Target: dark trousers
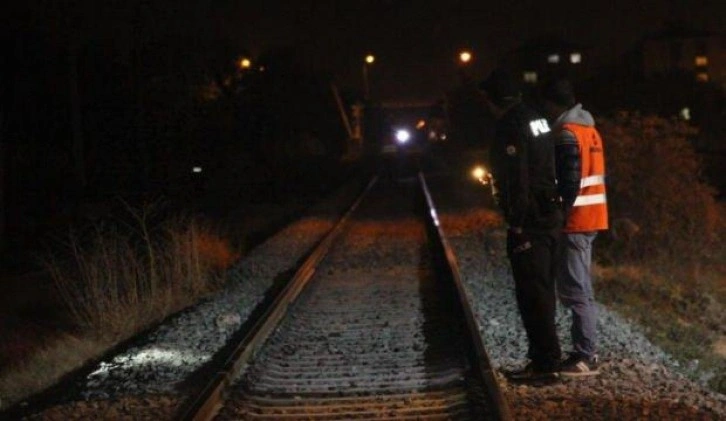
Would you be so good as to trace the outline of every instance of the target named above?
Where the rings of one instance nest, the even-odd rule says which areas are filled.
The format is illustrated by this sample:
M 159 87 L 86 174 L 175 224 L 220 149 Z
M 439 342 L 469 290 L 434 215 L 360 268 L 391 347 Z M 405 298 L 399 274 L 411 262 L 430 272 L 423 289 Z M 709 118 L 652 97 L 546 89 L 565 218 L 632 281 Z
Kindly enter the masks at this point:
M 542 367 L 552 367 L 560 360 L 561 351 L 555 323 L 556 300 L 555 287 L 555 280 L 557 265 L 558 244 L 560 237 L 558 233 L 525 233 L 532 245 L 529 249 L 519 252 L 514 252 L 514 240 L 510 232 L 507 238 L 507 252 L 511 263 L 515 286 L 515 290 L 518 307 L 529 343 L 529 357 L 535 365 Z

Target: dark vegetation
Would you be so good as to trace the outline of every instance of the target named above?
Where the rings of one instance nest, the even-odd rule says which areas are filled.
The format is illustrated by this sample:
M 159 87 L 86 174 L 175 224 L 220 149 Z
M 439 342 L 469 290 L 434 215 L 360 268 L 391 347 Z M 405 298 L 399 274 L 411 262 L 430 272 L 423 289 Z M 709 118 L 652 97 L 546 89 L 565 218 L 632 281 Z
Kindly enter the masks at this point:
M 658 116 L 687 123 L 694 130 L 686 137 L 697 155 L 699 179 L 716 188 L 716 196 L 723 197 L 726 192 L 726 177 L 720 167 L 726 160 L 726 91 L 715 82 L 700 82 L 689 72 L 675 70 L 671 72 L 646 76 L 637 71 L 622 64 L 617 64 L 602 70 L 595 76 L 579 83 L 580 98 L 597 116 L 614 115 L 620 111 L 636 112 L 643 116 Z M 624 63 L 640 63 L 639 59 L 632 53 L 624 59 Z M 682 131 L 676 127 L 676 132 Z
M 223 27 L 201 22 L 214 21 L 213 7 L 154 1 L 137 1 L 108 4 L 86 1 L 61 4 L 33 1 L 11 7 L 4 19 L 0 42 L 5 58 L 0 81 L 0 168 L 0 242 L 6 267 L 29 261 L 21 251 L 36 250 L 48 233 L 108 213 L 112 206 L 120 207 L 119 196 L 135 207 L 162 197 L 174 207 L 213 208 L 231 196 L 244 200 L 270 200 L 321 183 L 311 178 L 331 175 L 346 147 L 346 134 L 340 121 L 330 86 L 331 76 L 290 49 L 279 48 L 261 52 L 255 57 Z M 244 56 L 253 61 L 249 68 L 242 68 L 239 62 Z M 201 167 L 202 173 L 192 173 L 193 166 Z M 199 19 L 199 14 L 208 14 L 210 19 Z
M 224 272 L 243 252 L 351 175 L 357 163 L 345 159 L 349 144 L 331 88 L 332 74 L 293 49 L 278 47 L 252 52 L 228 27 L 210 25 L 225 8 L 165 1 L 95 2 L 85 0 L 66 3 L 33 0 L 8 7 L 1 17 L 0 44 L 5 58 L 0 71 L 0 335 L 4 338 L 0 351 L 0 406 L 51 384 L 68 370 L 221 286 Z M 344 100 L 353 94 L 340 89 Z M 248 58 L 251 66 L 242 66 L 241 59 Z
M 599 119 L 601 131 L 606 142 L 606 153 L 608 169 L 608 193 L 611 227 L 597 242 L 595 256 L 599 262 L 597 291 L 598 298 L 639 323 L 646 331 L 651 340 L 676 357 L 692 376 L 710 384 L 713 389 L 723 393 L 726 389 L 726 355 L 724 351 L 724 304 L 726 300 L 726 268 L 723 263 L 726 259 L 726 215 L 724 205 L 716 200 L 716 190 L 705 181 L 701 157 L 696 152 L 693 140 L 699 133 L 693 126 L 681 120 L 629 112 L 622 112 L 612 117 Z

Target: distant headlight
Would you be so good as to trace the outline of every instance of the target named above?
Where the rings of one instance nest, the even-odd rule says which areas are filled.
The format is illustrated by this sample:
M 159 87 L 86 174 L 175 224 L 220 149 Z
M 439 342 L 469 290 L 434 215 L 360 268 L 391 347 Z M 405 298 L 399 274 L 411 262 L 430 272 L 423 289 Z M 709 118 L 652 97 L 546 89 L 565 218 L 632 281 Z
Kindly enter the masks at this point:
M 410 137 L 411 136 L 409 131 L 402 129 L 397 131 L 396 130 L 395 136 L 398 143 L 403 144 L 409 141 Z

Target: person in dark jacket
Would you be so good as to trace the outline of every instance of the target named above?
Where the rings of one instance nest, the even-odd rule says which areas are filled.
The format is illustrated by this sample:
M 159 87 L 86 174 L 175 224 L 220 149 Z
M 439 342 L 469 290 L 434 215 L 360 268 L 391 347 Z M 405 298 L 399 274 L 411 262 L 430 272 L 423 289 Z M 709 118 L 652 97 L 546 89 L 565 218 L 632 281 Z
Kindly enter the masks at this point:
M 547 120 L 532 108 L 522 101 L 522 94 L 519 84 L 505 71 L 495 70 L 478 86 L 485 95 L 489 107 L 497 119 L 494 143 L 490 152 L 495 195 L 495 199 L 502 211 L 507 225 L 507 254 L 511 264 L 515 285 L 515 291 L 518 307 L 528 340 L 528 357 L 530 361 L 523 369 L 507 373 L 511 379 L 519 380 L 557 377 L 561 355 L 555 322 L 556 299 L 555 294 L 555 275 L 558 244 L 563 222 L 556 185 L 554 155 L 554 146 Z

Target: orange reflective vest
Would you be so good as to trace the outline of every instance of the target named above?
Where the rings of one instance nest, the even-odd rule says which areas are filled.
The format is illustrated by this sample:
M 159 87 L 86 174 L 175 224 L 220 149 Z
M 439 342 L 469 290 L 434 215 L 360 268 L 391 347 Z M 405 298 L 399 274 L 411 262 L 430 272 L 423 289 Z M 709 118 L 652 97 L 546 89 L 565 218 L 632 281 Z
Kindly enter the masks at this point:
M 568 216 L 564 232 L 584 232 L 608 229 L 608 217 L 605 181 L 605 163 L 602 139 L 595 127 L 566 123 L 562 125 L 562 129 L 572 132 L 575 136 L 579 145 L 581 162 L 581 177 L 579 193 Z

